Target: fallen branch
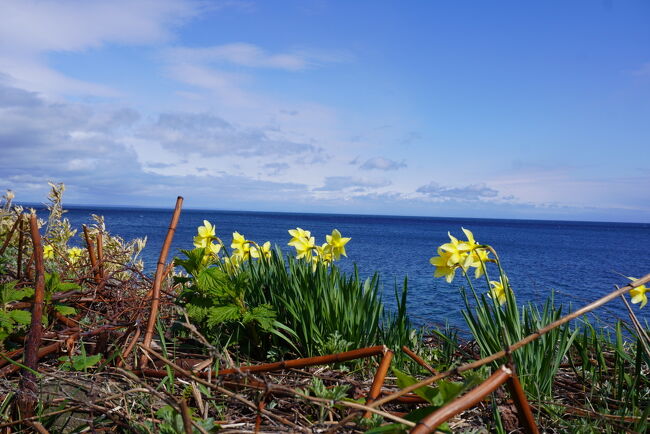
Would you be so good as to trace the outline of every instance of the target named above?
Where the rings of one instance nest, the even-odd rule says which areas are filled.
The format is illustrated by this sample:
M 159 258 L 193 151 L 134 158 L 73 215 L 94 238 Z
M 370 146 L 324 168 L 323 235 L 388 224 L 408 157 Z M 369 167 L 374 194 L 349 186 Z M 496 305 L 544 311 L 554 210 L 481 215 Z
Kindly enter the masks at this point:
M 32 371 L 37 371 L 37 366 L 39 357 L 39 353 L 38 349 L 40 345 L 42 336 L 42 317 L 44 302 L 45 290 L 43 252 L 36 214 L 30 215 L 30 229 L 35 255 L 35 285 L 34 300 L 31 318 L 30 329 L 27 336 L 24 355 L 24 364 L 28 369 L 23 369 L 19 389 L 17 395 L 17 407 L 22 417 L 28 417 L 32 416 L 37 400 L 37 396 L 36 377 Z
M 149 317 L 144 337 L 142 346 L 148 348 L 151 343 L 158 312 L 160 299 L 160 290 L 162 283 L 163 274 L 168 253 L 180 215 L 183 199 L 180 195 L 177 199 L 175 208 L 166 237 L 161 250 L 157 265 L 151 297 L 151 305 Z M 140 359 L 140 367 L 146 367 L 148 359 L 144 353 Z

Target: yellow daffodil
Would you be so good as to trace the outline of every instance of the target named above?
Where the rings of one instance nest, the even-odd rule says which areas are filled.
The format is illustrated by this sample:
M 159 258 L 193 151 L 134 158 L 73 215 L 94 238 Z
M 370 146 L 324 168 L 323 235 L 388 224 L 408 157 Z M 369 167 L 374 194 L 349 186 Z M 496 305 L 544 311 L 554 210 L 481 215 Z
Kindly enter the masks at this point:
M 430 259 L 430 263 L 436 268 L 434 272 L 434 277 L 445 277 L 447 282 L 451 283 L 454 278 L 457 266 L 455 264 L 451 266 L 449 264 L 452 253 L 443 250 L 442 247 L 439 247 L 437 252 L 439 256 L 433 257 Z
M 72 247 L 67 250 L 68 257 L 71 263 L 73 264 L 77 262 L 82 256 L 83 252 L 83 250 L 77 247 Z
M 245 237 L 237 232 L 233 232 L 233 240 L 231 244 L 231 248 L 235 250 L 234 255 L 245 261 L 249 259 L 251 254 L 251 242 L 247 241 Z
M 207 220 L 203 220 L 204 225 L 198 227 L 198 236 L 202 238 L 205 238 L 210 239 L 214 237 L 215 237 L 216 232 L 216 228 L 208 221 Z
M 194 247 L 199 248 L 206 248 L 210 242 L 210 238 L 203 238 L 199 236 L 195 236 L 193 239 L 193 243 Z
M 293 246 L 296 250 L 297 255 L 296 256 L 297 259 L 305 258 L 306 260 L 311 261 L 313 256 L 312 252 L 315 248 L 315 240 L 314 236 L 309 238 L 303 238 L 299 239 L 292 243 Z
M 465 268 L 465 264 L 467 256 L 467 253 L 470 249 L 469 245 L 465 242 L 460 241 L 448 232 L 448 235 L 451 241 L 440 246 L 440 248 L 449 254 L 448 259 L 448 266 L 452 267 L 455 265 L 461 265 Z
M 461 227 L 462 231 L 463 231 L 467 238 L 467 241 L 465 241 L 466 246 L 467 244 L 468 250 L 472 250 L 476 248 L 479 244 L 475 241 L 473 234 L 470 230 Z
M 629 291 L 630 297 L 631 295 L 631 300 L 633 304 L 640 303 L 640 308 L 642 308 L 646 305 L 648 300 L 646 293 L 648 290 L 645 285 L 641 285 Z M 627 278 L 633 281 L 638 279 L 630 277 Z
M 316 246 L 317 255 L 319 260 L 328 265 L 332 263 L 335 258 L 333 256 L 333 247 L 329 243 L 325 243 L 321 246 Z
M 506 286 L 500 278 L 500 281 L 490 281 L 491 288 L 488 294 L 488 297 L 495 299 L 502 305 L 507 302 L 506 291 Z
M 310 231 L 304 230 L 298 227 L 299 228 L 288 230 L 288 232 L 292 237 L 293 238 L 289 241 L 288 245 L 292 246 L 296 243 L 302 240 L 306 239 L 308 240 L 311 236 L 311 235 Z
M 262 257 L 268 259 L 271 257 L 271 245 L 270 241 L 266 241 L 263 245 L 258 247 L 254 246 L 253 245 L 250 249 L 250 254 L 253 258 L 257 258 Z
M 326 235 L 326 240 L 331 249 L 331 253 L 334 259 L 338 260 L 341 255 L 348 257 L 345 250 L 345 245 L 352 239 L 348 237 L 342 237 L 340 232 L 335 228 L 330 235 Z
M 52 246 L 50 245 L 45 245 L 43 248 L 43 255 L 44 259 L 50 259 L 54 257 L 54 250 Z
M 489 255 L 489 251 L 483 249 L 477 248 L 471 252 L 468 256 L 469 260 L 468 261 L 470 266 L 475 268 L 475 278 L 480 278 L 484 273 L 484 264 L 490 260 Z
M 234 256 L 234 255 L 230 257 L 225 257 L 222 259 L 223 263 L 223 266 L 228 273 L 232 274 L 236 274 L 238 271 L 242 261 L 240 257 L 238 256 Z
M 221 244 L 214 243 L 210 243 L 208 246 L 208 251 L 213 255 L 217 257 L 221 249 Z

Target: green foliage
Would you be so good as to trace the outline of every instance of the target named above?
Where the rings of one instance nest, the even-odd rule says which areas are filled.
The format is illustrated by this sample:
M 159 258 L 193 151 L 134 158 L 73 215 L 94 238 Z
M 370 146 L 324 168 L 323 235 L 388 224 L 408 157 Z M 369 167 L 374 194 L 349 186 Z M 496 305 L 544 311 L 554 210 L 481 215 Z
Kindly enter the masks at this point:
M 301 355 L 310 356 L 331 352 L 333 346 L 343 350 L 363 347 L 385 343 L 394 348 L 409 344 L 416 339 L 405 312 L 406 285 L 403 290 L 399 311 L 392 315 L 386 315 L 380 296 L 380 282 L 377 274 L 362 282 L 356 268 L 351 275 L 346 275 L 334 264 L 329 266 L 319 263 L 314 266 L 306 261 L 297 260 L 290 256 L 285 260 L 277 249 L 268 261 L 259 261 L 250 264 L 250 296 L 258 303 L 268 303 L 278 307 L 278 320 L 295 331 L 298 349 Z
M 317 377 L 313 377 L 311 383 L 307 388 L 300 390 L 303 394 L 333 401 L 340 401 L 346 399 L 350 386 L 348 385 L 336 385 L 328 388 L 321 379 Z M 319 420 L 323 422 L 329 409 L 320 405 L 319 408 Z
M 17 281 L 11 281 L 0 284 L 0 347 L 8 336 L 22 329 L 31 323 L 31 313 L 27 311 L 16 309 L 11 309 L 9 304 L 23 300 L 32 296 L 35 291 L 31 288 L 16 288 Z
M 650 355 L 647 351 L 645 337 L 635 329 L 627 328 L 623 322 L 617 321 L 612 334 L 608 333 L 604 327 L 596 327 L 585 317 L 582 321 L 578 336 L 573 343 L 570 360 L 572 368 L 582 383 L 589 385 L 585 401 L 594 412 L 619 417 L 634 417 L 639 419 L 632 431 L 644 433 L 647 429 L 647 418 L 650 411 L 650 380 L 647 375 L 650 365 Z M 591 430 L 607 432 L 617 432 L 613 428 L 601 423 L 597 425 L 585 423 L 584 432 Z M 562 415 L 557 412 L 557 423 L 562 424 Z
M 465 308 L 462 313 L 469 328 L 481 351 L 481 358 L 493 354 L 535 332 L 539 329 L 562 317 L 562 307 L 555 306 L 552 292 L 541 311 L 532 304 L 518 308 L 513 290 L 503 272 L 500 268 L 501 281 L 505 283 L 505 303 L 501 306 L 497 297 L 489 298 L 482 293 L 479 298 L 468 277 L 474 301 L 474 307 L 470 303 L 468 295 L 463 288 L 462 292 Z M 551 398 L 554 378 L 577 333 L 566 324 L 550 331 L 512 354 L 521 383 L 527 393 L 538 399 Z M 496 367 L 504 361 L 494 361 L 493 367 Z
M 64 356 L 60 357 L 59 361 L 65 362 L 60 365 L 60 369 L 67 371 L 81 371 L 86 372 L 88 368 L 95 366 L 96 364 L 100 362 L 102 358 L 102 354 L 98 354 L 90 356 L 88 356 L 82 346 L 82 351 L 80 355 Z
M 206 249 L 198 248 L 191 251 L 183 250 L 186 258 L 176 261 L 190 276 L 176 277 L 176 282 L 183 284 L 183 289 L 177 302 L 185 308 L 191 321 L 196 324 L 204 335 L 213 340 L 240 344 L 245 351 L 260 354 L 271 339 L 269 335 L 273 334 L 290 343 L 286 336 L 281 330 L 288 330 L 276 320 L 276 311 L 270 303 L 256 303 L 248 296 L 251 289 L 249 273 L 244 271 L 239 273 L 230 273 L 220 266 L 208 266 L 203 259 Z

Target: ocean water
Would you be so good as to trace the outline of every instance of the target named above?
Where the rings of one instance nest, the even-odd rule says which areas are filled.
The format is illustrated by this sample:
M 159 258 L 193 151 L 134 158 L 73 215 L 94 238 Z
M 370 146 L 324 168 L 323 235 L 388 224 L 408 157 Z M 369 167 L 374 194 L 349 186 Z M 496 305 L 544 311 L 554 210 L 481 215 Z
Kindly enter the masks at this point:
M 465 328 L 460 312 L 462 304 L 458 289 L 467 283 L 459 272 L 452 284 L 433 276 L 434 269 L 429 262 L 438 246 L 448 241 L 447 231 L 458 237 L 463 237 L 461 226 L 472 230 L 478 242 L 493 245 L 516 292 L 518 302 L 542 303 L 553 289 L 556 293 L 556 301 L 575 309 L 612 291 L 615 285 L 624 285 L 627 280 L 621 275 L 639 277 L 650 272 L 650 224 L 447 218 L 216 211 L 183 210 L 169 256 L 178 255 L 180 249 L 191 249 L 196 229 L 205 218 L 216 225 L 218 235 L 226 244 L 230 243 L 232 232 L 237 231 L 260 243 L 269 240 L 287 252 L 293 251 L 286 244 L 290 237 L 287 230 L 297 227 L 310 230 L 318 243 L 323 243 L 326 235 L 336 228 L 345 236 L 352 238 L 346 247 L 348 256 L 337 263 L 344 269 L 351 271 L 355 263 L 363 277 L 380 272 L 384 301 L 388 307 L 395 307 L 394 289 L 407 277 L 409 287 L 408 312 L 416 324 L 441 324 L 447 322 L 456 327 Z M 103 214 L 109 232 L 130 239 L 147 236 L 148 242 L 143 256 L 148 269 L 153 271 L 170 221 L 172 210 L 121 208 L 69 207 L 67 216 L 76 229 L 91 222 L 90 214 Z M 598 310 L 599 316 L 607 321 L 617 317 L 627 318 L 627 310 L 619 299 Z M 650 305 L 639 312 L 638 305 L 634 309 L 642 320 L 650 319 Z M 485 292 L 485 280 L 479 280 L 476 289 Z M 493 279 L 498 277 L 493 267 Z M 79 237 L 76 242 L 83 245 Z

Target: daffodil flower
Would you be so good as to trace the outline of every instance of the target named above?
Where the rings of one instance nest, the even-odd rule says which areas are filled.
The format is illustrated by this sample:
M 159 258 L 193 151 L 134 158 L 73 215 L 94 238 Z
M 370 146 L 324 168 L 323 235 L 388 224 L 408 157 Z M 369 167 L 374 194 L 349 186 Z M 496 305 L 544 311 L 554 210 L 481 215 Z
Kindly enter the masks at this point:
M 448 232 L 448 235 L 451 241 L 451 242 L 443 244 L 440 248 L 451 255 L 448 256 L 448 266 L 452 267 L 455 265 L 464 265 L 467 257 L 467 253 L 470 249 L 469 245 L 465 242 L 461 242 L 453 236 Z
M 471 252 L 468 256 L 469 260 L 468 261 L 470 266 L 475 268 L 475 278 L 480 278 L 484 273 L 484 264 L 490 260 L 489 255 L 489 251 L 483 249 L 477 248 Z
M 325 243 L 321 246 L 316 246 L 317 255 L 320 260 L 324 263 L 328 265 L 334 261 L 332 244 L 331 246 L 329 243 Z
M 648 300 L 646 293 L 648 290 L 645 285 L 640 285 L 630 290 L 629 293 L 631 297 L 632 304 L 641 303 L 639 308 L 643 308 L 646 305 Z M 630 277 L 627 278 L 633 281 L 637 280 L 637 279 Z
M 76 247 L 72 247 L 67 250 L 68 257 L 71 263 L 74 264 L 82 257 L 83 251 L 81 248 Z
M 241 259 L 245 261 L 249 259 L 251 254 L 251 249 L 250 242 L 246 240 L 246 238 L 242 235 L 237 232 L 233 232 L 233 240 L 231 244 L 231 248 L 235 250 L 234 255 L 238 256 Z
M 313 256 L 312 252 L 315 248 L 315 240 L 314 236 L 309 238 L 303 238 L 299 239 L 292 244 L 295 249 L 297 253 L 296 258 L 299 259 L 304 258 L 309 261 L 311 261 Z
M 198 236 L 202 238 L 210 239 L 214 237 L 215 237 L 216 232 L 216 228 L 208 221 L 207 220 L 203 220 L 204 225 L 198 227 Z
M 298 227 L 295 229 L 288 230 L 288 232 L 292 237 L 292 238 L 287 245 L 292 246 L 296 243 L 302 240 L 306 239 L 308 240 L 311 236 L 311 235 L 310 231 L 304 230 Z
M 45 245 L 43 248 L 43 255 L 44 259 L 50 259 L 54 257 L 54 250 L 52 246 L 50 245 Z
M 434 257 L 430 258 L 430 262 L 435 268 L 434 277 L 445 277 L 447 282 L 451 283 L 454 279 L 457 266 L 455 264 L 451 266 L 449 264 L 452 253 L 443 250 L 442 247 L 439 247 L 437 252 L 439 256 Z
M 225 257 L 222 259 L 223 263 L 223 266 L 229 274 L 236 274 L 238 271 L 242 261 L 240 257 L 234 255 L 230 257 Z
M 500 278 L 500 281 L 490 281 L 490 286 L 492 287 L 489 292 L 488 297 L 495 299 L 502 305 L 507 302 L 506 292 L 507 280 L 505 286 L 503 282 Z
M 254 246 L 253 245 L 250 249 L 250 254 L 253 258 L 257 258 L 262 257 L 268 260 L 271 256 L 271 245 L 270 241 L 266 241 L 263 245 L 258 247 Z
M 468 250 L 472 250 L 476 248 L 479 244 L 475 241 L 473 234 L 470 230 L 461 227 L 462 231 L 463 231 L 467 238 L 467 240 L 465 243 L 467 246 Z
M 342 237 L 340 232 L 335 228 L 330 235 L 326 235 L 326 239 L 327 243 L 331 248 L 331 253 L 334 259 L 338 260 L 341 255 L 348 257 L 345 250 L 345 245 L 352 239 L 348 237 Z

